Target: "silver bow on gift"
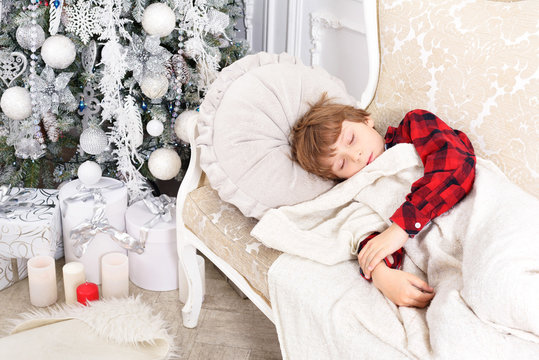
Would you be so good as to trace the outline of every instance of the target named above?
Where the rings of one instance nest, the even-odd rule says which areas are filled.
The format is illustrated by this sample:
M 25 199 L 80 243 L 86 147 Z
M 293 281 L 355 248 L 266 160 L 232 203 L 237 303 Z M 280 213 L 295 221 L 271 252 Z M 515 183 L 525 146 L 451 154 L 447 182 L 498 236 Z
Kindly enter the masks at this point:
M 125 185 L 122 183 L 117 183 L 111 185 L 105 186 L 98 188 L 88 188 L 82 185 L 78 187 L 78 193 L 63 200 L 63 202 L 65 209 L 63 212 L 63 218 L 67 213 L 67 209 L 70 202 L 74 202 L 79 201 L 85 202 L 89 200 L 93 200 L 97 197 L 102 197 L 102 190 L 113 190 L 122 188 Z
M 110 238 L 122 247 L 128 250 L 134 251 L 140 254 L 144 252 L 144 248 L 139 240 L 137 240 L 128 234 L 124 232 L 119 231 L 110 225 L 105 213 L 106 204 L 101 191 L 103 189 L 114 189 L 124 186 L 120 184 L 102 188 L 82 189 L 83 192 L 66 199 L 68 201 L 84 201 L 94 198 L 94 210 L 92 218 L 83 222 L 71 230 L 70 237 L 73 244 L 73 250 L 76 257 L 80 258 L 85 252 L 88 246 L 98 233 L 108 234 Z
M 17 210 L 22 211 L 20 210 L 28 211 L 35 207 L 39 206 L 44 207 L 54 207 L 56 204 L 36 204 L 28 201 L 32 195 L 32 191 L 25 189 L 22 190 L 16 194 L 11 195 L 11 191 L 12 189 L 11 185 L 2 185 L 0 188 L 0 218 L 9 218 Z
M 148 197 L 143 200 L 144 203 L 148 209 L 154 216 L 154 217 L 147 222 L 141 227 L 139 236 L 142 247 L 144 247 L 147 239 L 149 230 L 154 227 L 157 223 L 161 221 L 165 222 L 169 222 L 173 219 L 173 215 L 175 208 L 175 198 L 164 194 L 163 194 L 158 197 Z

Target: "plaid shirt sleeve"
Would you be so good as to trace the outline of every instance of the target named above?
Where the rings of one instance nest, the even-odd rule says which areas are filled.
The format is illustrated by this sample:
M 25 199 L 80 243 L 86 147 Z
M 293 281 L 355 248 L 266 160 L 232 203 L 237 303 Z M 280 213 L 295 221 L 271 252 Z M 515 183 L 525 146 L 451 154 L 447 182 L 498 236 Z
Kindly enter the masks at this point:
M 383 259 L 386 265 L 390 268 L 396 269 L 400 269 L 402 265 L 404 253 L 404 249 L 402 248 L 393 253 L 393 254 Z M 358 254 L 362 249 L 368 242 L 379 234 L 379 232 L 374 232 L 361 241 L 358 250 Z M 362 270 L 359 266 L 359 271 L 361 276 L 368 281 L 372 281 L 372 279 L 367 279 Z
M 475 175 L 476 158 L 472 144 L 465 134 L 451 128 L 435 115 L 425 110 L 414 110 L 406 114 L 398 128 L 390 127 L 385 138 L 386 144 L 388 148 L 400 143 L 413 143 L 424 165 L 424 176 L 412 184 L 411 192 L 406 196 L 406 200 L 397 210 L 390 219 L 408 233 L 410 237 L 414 236 L 431 220 L 449 210 L 471 190 Z

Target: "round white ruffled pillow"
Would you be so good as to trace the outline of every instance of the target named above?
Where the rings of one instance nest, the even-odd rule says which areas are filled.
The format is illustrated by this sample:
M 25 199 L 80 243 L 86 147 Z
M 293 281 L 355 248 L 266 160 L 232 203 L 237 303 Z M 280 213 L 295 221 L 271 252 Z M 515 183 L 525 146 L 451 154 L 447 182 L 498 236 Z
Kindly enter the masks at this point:
M 355 106 L 358 102 L 347 93 L 342 81 L 332 76 L 321 68 L 302 65 L 300 60 L 286 54 L 259 53 L 244 57 L 221 71 L 218 77 L 210 87 L 200 108 L 197 143 L 201 149 L 200 164 L 213 188 L 217 190 L 221 199 L 238 207 L 245 216 L 259 218 L 270 209 L 285 205 L 291 205 L 312 199 L 332 187 L 334 183 L 308 173 L 292 160 L 289 134 L 294 124 L 325 91 L 336 102 Z

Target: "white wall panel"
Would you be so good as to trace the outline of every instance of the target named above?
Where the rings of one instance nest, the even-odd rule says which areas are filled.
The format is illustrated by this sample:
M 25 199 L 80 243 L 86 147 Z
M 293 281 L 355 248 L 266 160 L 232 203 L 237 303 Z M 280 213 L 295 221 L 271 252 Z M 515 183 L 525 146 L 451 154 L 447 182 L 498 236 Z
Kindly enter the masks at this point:
M 251 6 L 251 10 L 246 12 L 252 14 L 252 52 L 265 51 L 276 53 L 285 51 L 302 59 L 305 64 L 321 66 L 334 75 L 342 79 L 345 83 L 349 92 L 359 99 L 367 83 L 369 70 L 365 32 L 365 21 L 363 13 L 363 4 L 361 0 L 245 0 L 246 5 Z

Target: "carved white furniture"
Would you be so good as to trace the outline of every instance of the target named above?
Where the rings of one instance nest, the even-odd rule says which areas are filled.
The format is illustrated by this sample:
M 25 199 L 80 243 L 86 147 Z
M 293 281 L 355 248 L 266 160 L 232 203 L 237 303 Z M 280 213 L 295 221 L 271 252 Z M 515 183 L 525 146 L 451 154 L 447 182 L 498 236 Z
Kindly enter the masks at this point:
M 475 147 L 477 155 L 494 161 L 510 179 L 535 196 L 539 196 L 539 150 L 537 146 L 539 115 L 537 108 L 539 58 L 537 52 L 539 41 L 530 29 L 530 22 L 514 22 L 514 16 L 526 17 L 529 12 L 539 8 L 529 2 L 504 2 L 483 0 L 471 3 L 410 1 L 398 5 L 390 0 L 365 0 L 363 4 L 368 45 L 369 82 L 357 105 L 366 108 L 379 122 L 379 129 L 384 129 L 389 125 L 395 126 L 406 112 L 415 108 L 428 109 L 447 121 L 450 125 L 467 133 Z M 182 310 L 184 327 L 196 327 L 202 303 L 202 291 L 195 251 L 200 251 L 226 275 L 270 320 L 273 316 L 264 283 L 265 273 L 280 253 L 266 248 L 249 237 L 249 231 L 256 223 L 256 219 L 245 217 L 233 206 L 223 201 L 204 179 L 204 174 L 200 167 L 200 154 L 196 141 L 198 133 L 194 122 L 189 130 L 192 153 L 188 171 L 180 187 L 177 198 L 177 231 L 180 272 L 185 272 L 188 280 L 188 298 Z M 322 26 L 336 27 L 349 25 L 331 21 L 327 17 L 313 16 L 314 31 L 313 38 L 315 49 L 317 38 L 316 28 Z M 474 21 L 481 16 L 485 21 Z

